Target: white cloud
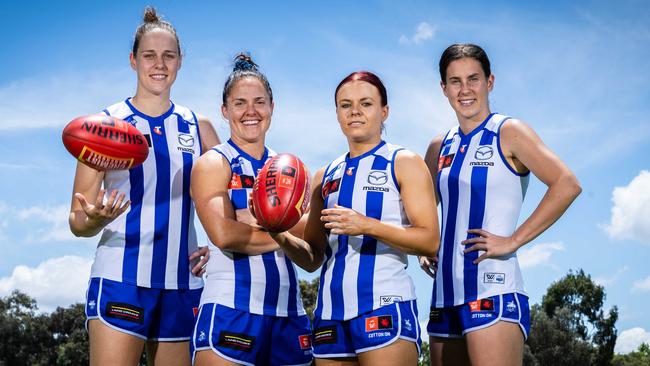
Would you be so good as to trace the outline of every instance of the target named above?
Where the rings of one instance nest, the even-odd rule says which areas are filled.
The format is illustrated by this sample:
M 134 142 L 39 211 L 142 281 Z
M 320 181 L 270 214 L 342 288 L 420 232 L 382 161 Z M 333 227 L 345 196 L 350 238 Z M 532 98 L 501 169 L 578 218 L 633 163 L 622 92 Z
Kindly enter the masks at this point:
M 637 327 L 629 329 L 623 331 L 618 335 L 614 351 L 617 353 L 624 354 L 632 352 L 638 349 L 639 346 L 643 343 L 650 344 L 650 333 L 643 328 Z
M 551 257 L 554 252 L 567 250 L 563 244 L 558 242 L 559 243 L 545 243 L 537 244 L 530 248 L 524 248 L 518 252 L 518 257 L 521 268 L 530 268 L 542 265 L 548 265 L 550 261 Z
M 608 286 L 612 285 L 617 282 L 621 275 L 626 272 L 630 269 L 628 266 L 625 266 L 621 268 L 614 274 L 609 276 L 597 276 L 593 278 L 593 281 L 599 285 L 604 286 Z
M 399 42 L 401 44 L 420 44 L 432 38 L 436 32 L 436 28 L 432 26 L 425 22 L 421 22 L 416 28 L 415 34 L 410 38 L 404 35 L 400 35 Z
M 632 239 L 646 244 L 650 244 L 650 171 L 642 170 L 626 187 L 617 187 L 613 190 L 612 197 L 613 206 L 611 210 L 611 218 L 609 223 L 603 227 L 612 239 Z
M 70 231 L 68 224 L 69 210 L 69 206 L 64 204 L 52 207 L 50 206 L 35 206 L 17 210 L 17 218 L 21 221 L 28 221 L 34 224 L 33 227 L 39 228 L 31 231 L 27 238 L 28 242 L 38 241 L 39 242 L 72 240 L 76 239 Z
M 633 285 L 632 290 L 633 293 L 644 292 L 650 292 L 650 275 L 646 278 L 641 280 L 635 281 Z
M 84 296 L 90 274 L 92 259 L 75 256 L 64 256 L 46 260 L 34 268 L 21 265 L 16 266 L 11 275 L 7 277 L 0 278 L 0 296 L 7 296 L 14 290 L 19 290 L 36 299 L 40 311 L 52 312 L 58 305 L 65 307 L 73 303 L 84 301 Z

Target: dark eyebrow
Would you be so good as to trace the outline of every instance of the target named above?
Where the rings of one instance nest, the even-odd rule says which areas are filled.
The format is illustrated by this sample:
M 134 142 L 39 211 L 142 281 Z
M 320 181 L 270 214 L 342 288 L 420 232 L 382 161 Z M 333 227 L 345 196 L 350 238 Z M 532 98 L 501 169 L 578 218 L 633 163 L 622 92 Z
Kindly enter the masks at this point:
M 141 53 L 156 53 L 156 51 L 151 49 L 147 49 L 149 50 L 142 50 Z M 169 53 L 178 54 L 178 52 L 174 50 L 165 50 L 161 53 Z

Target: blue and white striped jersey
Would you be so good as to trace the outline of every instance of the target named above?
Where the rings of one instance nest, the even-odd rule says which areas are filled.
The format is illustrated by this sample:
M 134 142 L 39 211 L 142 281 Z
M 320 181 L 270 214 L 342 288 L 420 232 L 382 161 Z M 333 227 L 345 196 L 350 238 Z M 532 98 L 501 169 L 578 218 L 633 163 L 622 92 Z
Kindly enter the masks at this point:
M 477 265 L 472 263 L 483 251 L 463 253 L 465 247 L 459 242 L 475 236 L 467 233 L 467 229 L 483 229 L 498 236 L 510 236 L 515 230 L 528 183 L 529 174 L 519 175 L 507 162 L 500 148 L 499 130 L 502 125 L 509 117 L 492 113 L 483 123 L 466 136 L 457 125 L 447 133 L 441 145 L 438 167 L 437 186 L 441 204 L 441 243 L 438 266 L 433 288 L 432 306 L 440 308 L 458 305 L 500 294 L 516 292 L 525 294 L 523 280 L 515 252 L 505 257 L 485 260 Z
M 148 288 L 173 289 L 194 289 L 202 287 L 202 280 L 191 274 L 188 255 L 197 249 L 197 240 L 194 225 L 194 207 L 189 193 L 191 172 L 194 162 L 202 153 L 197 119 L 193 112 L 185 107 L 173 104 L 167 112 L 157 117 L 151 117 L 137 110 L 128 99 L 107 108 L 103 112 L 131 123 L 144 135 L 150 147 L 149 155 L 143 164 L 128 170 L 106 171 L 103 184 L 108 193 L 114 189 L 126 194 L 126 200 L 132 200 L 129 209 L 104 228 L 91 271 L 91 277 L 100 277 Z
M 215 303 L 239 310 L 256 314 L 276 316 L 296 316 L 305 314 L 300 295 L 295 266 L 282 250 L 256 255 L 250 255 L 222 250 L 215 245 L 210 245 L 210 259 L 206 268 L 206 284 L 202 294 L 201 304 Z M 230 164 L 232 174 L 228 192 L 234 209 L 248 209 L 248 197 L 252 190 L 255 177 L 268 159 L 277 154 L 267 148 L 263 157 L 257 160 L 242 150 L 230 140 L 212 149 L 223 155 Z
M 348 320 L 394 302 L 412 300 L 416 298 L 413 283 L 406 270 L 408 264 L 407 255 L 370 236 L 353 236 L 329 234 L 325 261 L 322 268 L 318 298 L 315 315 L 322 319 L 341 320 Z M 389 223 L 405 226 L 409 225 L 403 206 L 394 171 L 394 162 L 396 153 L 403 148 L 383 142 L 366 153 L 352 159 L 346 154 L 333 161 L 327 168 L 324 174 L 322 188 L 325 208 L 332 208 L 335 204 L 350 208 L 367 216 Z

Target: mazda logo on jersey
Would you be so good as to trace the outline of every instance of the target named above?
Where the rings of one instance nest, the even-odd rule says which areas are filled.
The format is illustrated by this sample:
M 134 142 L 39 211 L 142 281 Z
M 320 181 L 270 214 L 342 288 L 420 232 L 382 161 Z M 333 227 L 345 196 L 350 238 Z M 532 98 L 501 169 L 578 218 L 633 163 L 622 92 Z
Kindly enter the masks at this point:
M 388 179 L 386 172 L 382 171 L 371 171 L 368 176 L 367 178 L 367 182 L 373 185 L 382 185 L 386 183 Z
M 486 160 L 490 159 L 493 155 L 493 148 L 490 146 L 481 146 L 476 150 L 475 154 L 475 158 L 478 160 Z
M 185 147 L 190 147 L 194 146 L 195 141 L 193 136 L 189 134 L 179 133 L 178 138 L 179 144 Z

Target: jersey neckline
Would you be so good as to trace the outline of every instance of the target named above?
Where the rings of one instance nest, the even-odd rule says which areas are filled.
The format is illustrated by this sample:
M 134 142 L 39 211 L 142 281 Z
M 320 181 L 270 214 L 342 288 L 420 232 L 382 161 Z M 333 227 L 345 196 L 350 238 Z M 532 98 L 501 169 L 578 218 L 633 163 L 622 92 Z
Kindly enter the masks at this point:
M 466 139 L 470 138 L 483 129 L 489 120 L 496 114 L 497 114 L 495 111 L 494 113 L 490 113 L 482 123 L 476 127 L 466 135 L 465 135 L 460 127 L 460 123 L 458 127 L 458 132 L 461 139 Z
M 352 158 L 350 156 L 350 152 L 347 153 L 345 158 L 346 162 L 355 161 L 357 161 L 362 159 L 374 153 L 387 143 L 383 140 L 381 140 L 379 144 L 374 147 L 370 150 L 356 157 Z
M 152 116 L 150 116 L 138 110 L 131 102 L 132 97 L 130 97 L 125 100 L 125 102 L 133 112 L 134 114 L 139 116 L 145 119 L 150 121 L 155 120 L 163 120 L 170 116 L 173 112 L 175 108 L 175 104 L 170 100 L 170 107 L 166 112 L 161 115 L 156 117 Z
M 243 156 L 249 160 L 256 162 L 261 165 L 265 165 L 264 164 L 268 158 L 268 150 L 266 146 L 264 148 L 264 153 L 261 159 L 257 159 L 253 157 L 243 150 L 230 139 L 227 140 L 228 144 L 230 144 L 239 154 Z

